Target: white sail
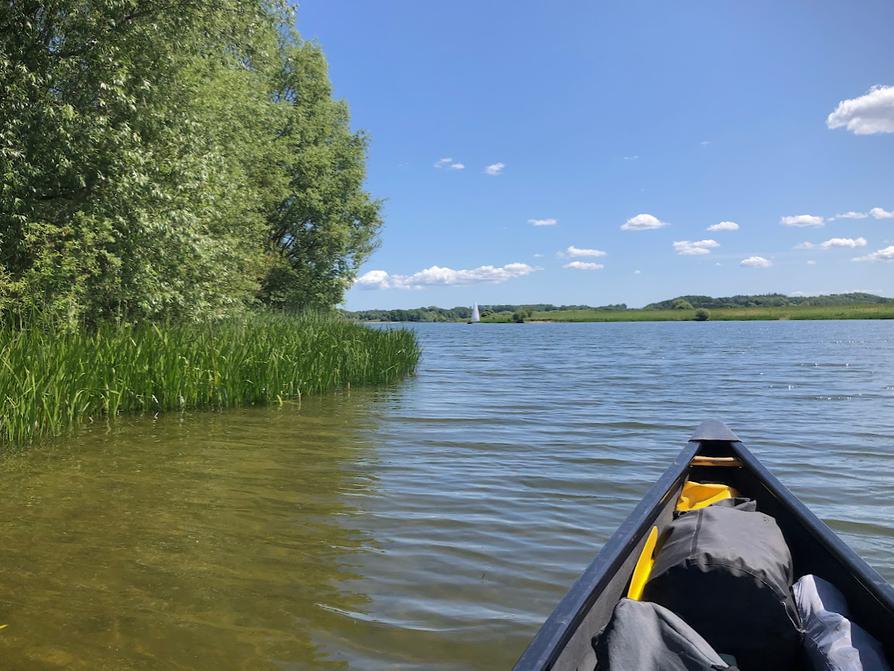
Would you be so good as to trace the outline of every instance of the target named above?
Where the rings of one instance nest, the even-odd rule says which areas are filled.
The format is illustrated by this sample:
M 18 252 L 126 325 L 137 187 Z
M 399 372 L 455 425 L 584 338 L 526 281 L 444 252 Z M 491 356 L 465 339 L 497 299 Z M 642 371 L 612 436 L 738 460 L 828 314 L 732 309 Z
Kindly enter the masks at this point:
M 473 307 L 471 318 L 471 323 L 476 323 L 480 322 L 480 315 L 479 308 L 476 302 Z

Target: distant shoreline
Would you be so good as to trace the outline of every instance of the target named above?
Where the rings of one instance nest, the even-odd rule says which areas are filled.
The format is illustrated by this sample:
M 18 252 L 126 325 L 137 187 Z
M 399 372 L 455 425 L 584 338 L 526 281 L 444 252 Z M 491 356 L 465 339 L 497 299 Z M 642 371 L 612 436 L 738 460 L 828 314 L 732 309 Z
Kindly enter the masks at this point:
M 792 320 L 861 320 L 894 319 L 894 304 L 862 304 L 860 305 L 819 306 L 738 307 L 732 308 L 716 308 L 707 310 L 707 318 L 697 319 L 697 309 L 642 309 L 608 310 L 597 309 L 534 311 L 523 319 L 527 323 L 620 322 L 710 321 L 769 321 Z M 481 323 L 513 323 L 513 313 L 501 312 L 482 316 Z M 364 320 L 371 323 L 463 323 L 465 319 L 449 320 L 400 320 L 378 321 Z

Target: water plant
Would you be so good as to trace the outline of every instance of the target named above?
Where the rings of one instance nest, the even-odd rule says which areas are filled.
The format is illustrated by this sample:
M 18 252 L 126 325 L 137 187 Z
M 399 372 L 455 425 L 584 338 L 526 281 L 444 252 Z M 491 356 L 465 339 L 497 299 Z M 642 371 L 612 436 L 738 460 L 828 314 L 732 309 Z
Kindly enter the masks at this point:
M 195 408 L 219 408 L 276 402 L 347 386 L 388 383 L 414 372 L 420 353 L 414 334 L 405 330 L 385 330 L 365 327 L 336 316 L 316 314 L 295 315 L 261 313 L 215 321 L 169 325 L 147 324 L 132 326 L 104 324 L 92 329 L 61 329 L 37 321 L 23 326 L 0 326 L 0 444 L 23 445 L 41 437 L 64 434 L 83 422 L 113 417 L 122 413 L 148 413 Z

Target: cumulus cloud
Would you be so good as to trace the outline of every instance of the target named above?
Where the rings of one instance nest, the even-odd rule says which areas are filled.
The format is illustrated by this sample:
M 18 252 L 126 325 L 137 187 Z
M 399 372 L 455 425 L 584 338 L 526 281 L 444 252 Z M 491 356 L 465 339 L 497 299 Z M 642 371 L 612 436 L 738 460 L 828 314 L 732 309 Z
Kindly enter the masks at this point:
M 658 229 L 667 226 L 667 222 L 663 222 L 653 215 L 645 213 L 642 213 L 630 218 L 621 226 L 621 230 L 649 230 Z
M 387 288 L 389 281 L 389 274 L 383 270 L 371 270 L 357 278 L 355 281 L 355 286 L 359 286 L 363 288 Z
M 528 223 L 534 226 L 540 227 L 547 226 L 554 226 L 558 224 L 558 220 L 555 218 L 533 218 L 528 220 Z
M 817 246 L 811 242 L 806 241 L 796 245 L 794 249 L 801 250 L 808 250 L 813 249 Z
M 772 265 L 771 261 L 763 257 L 759 256 L 752 256 L 742 260 L 739 264 L 746 267 L 757 268 L 766 268 Z
M 801 214 L 802 215 L 781 216 L 780 224 L 791 227 L 822 227 L 824 224 L 824 217 L 815 215 Z
M 572 245 L 566 249 L 565 254 L 569 257 L 602 257 L 607 255 L 607 252 L 596 249 L 578 248 Z
M 872 87 L 866 94 L 856 98 L 840 101 L 836 109 L 827 117 L 827 125 L 830 129 L 834 129 L 843 127 L 857 135 L 863 135 L 894 132 L 894 86 L 886 86 L 880 85 Z
M 452 158 L 448 157 L 440 159 L 433 164 L 434 167 L 438 169 L 444 169 L 461 170 L 465 168 L 465 165 L 459 162 L 455 162 Z
M 848 248 L 852 249 L 866 246 L 867 242 L 864 238 L 860 237 L 858 238 L 832 238 L 821 243 L 820 247 L 825 250 L 833 248 Z
M 885 248 L 884 248 L 865 256 L 853 258 L 854 261 L 894 261 L 894 246 L 890 246 Z
M 603 264 L 591 262 L 573 261 L 562 266 L 567 269 L 586 270 L 599 270 L 604 268 Z
M 431 286 L 465 285 L 483 283 L 499 283 L 535 272 L 539 269 L 523 263 L 511 263 L 499 267 L 487 265 L 471 269 L 454 269 L 447 267 L 433 266 L 410 275 L 393 275 L 381 270 L 370 270 L 356 280 L 355 285 L 366 289 L 387 289 L 391 288 L 406 289 L 421 288 Z
M 709 254 L 712 249 L 720 246 L 715 240 L 707 239 L 698 241 L 677 241 L 673 242 L 673 247 L 678 255 L 704 255 Z
M 710 232 L 732 231 L 736 231 L 740 229 L 740 227 L 736 222 L 730 221 L 723 221 L 709 226 L 706 230 Z
M 864 219 L 869 216 L 866 212 L 851 211 L 837 214 L 831 219 Z
M 816 261 L 814 260 L 809 260 L 805 263 L 807 263 L 807 265 L 816 265 Z
M 493 176 L 497 176 L 501 174 L 506 166 L 507 165 L 501 162 L 496 162 L 498 163 L 491 164 L 485 167 L 484 172 L 489 175 Z
M 869 214 L 876 219 L 885 219 L 894 218 L 894 211 L 887 211 L 879 207 L 876 207 L 871 209 Z

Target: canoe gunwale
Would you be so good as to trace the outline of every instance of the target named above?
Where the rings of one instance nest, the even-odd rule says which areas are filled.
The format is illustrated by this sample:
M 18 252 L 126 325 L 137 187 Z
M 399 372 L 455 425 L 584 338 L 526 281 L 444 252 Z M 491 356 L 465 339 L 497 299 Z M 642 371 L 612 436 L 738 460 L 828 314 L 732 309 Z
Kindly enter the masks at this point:
M 742 461 L 744 466 L 756 476 L 767 490 L 795 517 L 803 528 L 854 578 L 862 585 L 867 595 L 875 599 L 881 609 L 886 611 L 894 621 L 894 588 L 875 570 L 789 490 L 741 443 L 734 443 L 729 446 Z
M 844 578 L 853 586 L 858 586 L 860 604 L 850 603 L 866 615 L 884 616 L 885 622 L 864 621 L 884 643 L 888 655 L 894 660 L 894 588 L 777 479 L 739 440 L 713 440 L 717 433 L 691 440 L 618 528 L 558 604 L 513 667 L 513 671 L 548 671 L 554 667 L 579 628 L 623 565 L 644 541 L 646 535 L 668 504 L 670 498 L 677 495 L 690 472 L 695 476 L 713 467 L 691 464 L 696 455 L 735 455 L 741 463 L 741 476 L 753 480 L 776 500 L 772 503 L 790 524 L 796 525 L 801 539 L 807 546 L 823 550 L 824 556 L 819 566 L 834 566 L 845 573 Z M 564 658 L 558 666 L 566 669 L 568 660 Z
M 604 589 L 624 562 L 637 547 L 671 497 L 676 495 L 688 473 L 690 461 L 699 449 L 699 443 L 690 442 L 680 453 L 610 538 L 561 600 L 513 667 L 514 671 L 529 671 L 550 669 Z

